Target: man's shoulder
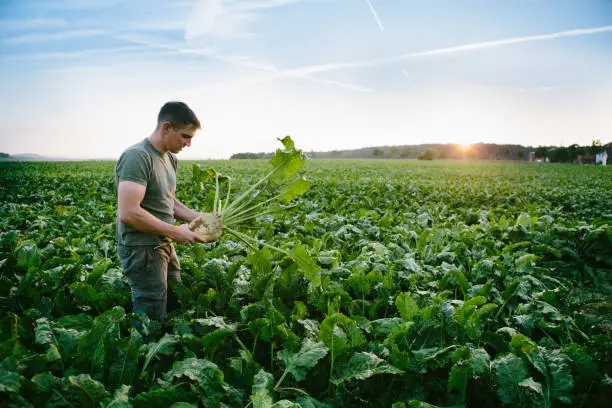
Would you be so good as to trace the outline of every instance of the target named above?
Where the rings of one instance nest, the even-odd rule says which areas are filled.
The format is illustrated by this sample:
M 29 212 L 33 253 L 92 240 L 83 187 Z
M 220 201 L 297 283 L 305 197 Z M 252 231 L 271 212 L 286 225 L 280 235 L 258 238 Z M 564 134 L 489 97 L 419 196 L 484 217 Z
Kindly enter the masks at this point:
M 150 154 L 146 139 L 144 139 L 128 147 L 121 153 L 120 158 L 130 157 L 150 157 Z

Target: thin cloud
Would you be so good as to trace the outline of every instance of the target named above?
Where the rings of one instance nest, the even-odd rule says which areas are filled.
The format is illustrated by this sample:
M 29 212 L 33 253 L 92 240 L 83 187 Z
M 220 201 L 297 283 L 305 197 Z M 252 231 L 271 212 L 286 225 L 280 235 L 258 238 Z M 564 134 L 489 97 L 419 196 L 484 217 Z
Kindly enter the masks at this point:
M 248 0 L 200 0 L 195 4 L 185 25 L 185 40 L 193 40 L 198 38 L 207 37 L 232 38 L 243 37 L 251 35 L 248 29 L 251 24 L 262 17 L 265 9 L 271 9 L 276 7 L 285 6 L 302 2 L 327 1 L 332 0 L 262 0 L 258 1 Z
M 393 56 L 364 61 L 330 63 L 311 66 L 293 69 L 282 72 L 282 76 L 299 76 L 344 69 L 359 68 L 377 66 L 392 63 L 406 59 L 458 53 L 469 51 L 479 50 L 526 42 L 551 40 L 566 37 L 572 37 L 612 32 L 612 25 L 593 28 L 569 30 L 556 33 L 512 38 L 500 40 L 467 44 L 458 46 L 442 48 L 418 52 L 407 53 Z
M 385 29 L 384 28 L 380 19 L 379 18 L 377 13 L 371 2 L 371 0 L 366 0 L 367 3 L 372 13 L 378 24 L 381 31 Z
M 6 61 L 28 61 L 51 60 L 75 60 L 84 59 L 90 57 L 98 57 L 102 55 L 106 56 L 115 55 L 123 55 L 127 54 L 133 56 L 135 52 L 147 50 L 150 47 L 133 45 L 134 46 L 128 46 L 103 49 L 94 49 L 77 51 L 55 52 L 30 53 L 26 54 L 13 54 L 2 58 Z
M 61 28 L 66 26 L 67 22 L 62 19 L 38 18 L 34 18 L 30 19 L 4 19 L 0 20 L 0 26 L 3 30 L 12 31 L 20 31 L 41 29 L 56 28 Z
M 136 44 L 145 45 L 152 47 L 159 48 L 185 54 L 202 56 L 219 61 L 238 66 L 271 73 L 266 77 L 261 77 L 249 79 L 239 83 L 259 83 L 277 79 L 284 76 L 284 73 L 272 65 L 259 63 L 243 58 L 235 58 L 218 55 L 213 49 L 207 49 L 185 48 L 172 45 L 164 44 L 130 36 L 113 36 L 113 38 Z M 323 84 L 339 86 L 348 89 L 363 92 L 372 92 L 372 89 L 357 85 L 349 84 L 342 82 L 318 78 L 303 74 L 305 75 L 287 75 L 287 77 L 295 78 L 295 77 Z
M 61 41 L 69 39 L 103 35 L 105 33 L 100 30 L 91 30 L 77 30 L 61 32 L 48 33 L 28 34 L 6 38 L 3 42 L 7 44 L 18 44 L 42 42 L 55 41 Z

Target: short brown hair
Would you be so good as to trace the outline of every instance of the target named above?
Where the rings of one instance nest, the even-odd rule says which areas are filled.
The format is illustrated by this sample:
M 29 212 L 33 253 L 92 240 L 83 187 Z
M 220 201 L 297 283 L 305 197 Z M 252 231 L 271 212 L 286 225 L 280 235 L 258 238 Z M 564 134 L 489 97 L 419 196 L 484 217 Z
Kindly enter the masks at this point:
M 194 112 L 183 102 L 175 101 L 171 101 L 164 104 L 160 110 L 157 119 L 158 127 L 161 122 L 167 121 L 171 123 L 173 127 L 178 128 L 192 126 L 196 129 L 201 129 L 201 124 Z

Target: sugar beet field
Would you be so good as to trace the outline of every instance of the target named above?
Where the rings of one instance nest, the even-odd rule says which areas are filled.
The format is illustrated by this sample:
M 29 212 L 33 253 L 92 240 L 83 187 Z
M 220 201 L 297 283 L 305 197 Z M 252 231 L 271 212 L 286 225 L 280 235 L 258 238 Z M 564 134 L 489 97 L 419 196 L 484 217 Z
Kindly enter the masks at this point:
M 301 171 L 311 184 L 294 207 L 273 216 L 261 216 L 245 233 L 290 253 L 298 247 L 306 251 L 313 262 L 306 268 L 289 255 L 263 247 L 252 248 L 228 235 L 212 245 L 177 246 L 184 281 L 172 290 L 179 312 L 162 325 L 131 313 L 131 294 L 116 254 L 114 232 L 116 209 L 112 162 L 0 162 L 0 405 L 10 407 L 305 407 L 609 407 L 612 384 L 612 168 L 595 166 L 397 160 L 335 161 L 310 160 Z M 197 210 L 212 211 L 214 185 L 197 190 L 192 182 L 193 162 L 179 162 L 177 198 Z M 256 182 L 265 172 L 267 161 L 202 161 L 233 178 L 237 190 Z M 153 341 L 147 343 L 132 324 L 141 320 Z

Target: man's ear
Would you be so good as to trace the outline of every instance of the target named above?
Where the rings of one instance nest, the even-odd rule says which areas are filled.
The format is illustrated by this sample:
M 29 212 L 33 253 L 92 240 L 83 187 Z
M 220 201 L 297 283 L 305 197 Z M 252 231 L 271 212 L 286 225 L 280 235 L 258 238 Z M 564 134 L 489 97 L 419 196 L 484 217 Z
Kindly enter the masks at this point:
M 169 121 L 166 121 L 162 122 L 162 127 L 161 125 L 162 133 L 164 133 L 164 134 L 168 132 L 172 129 L 172 125 Z

